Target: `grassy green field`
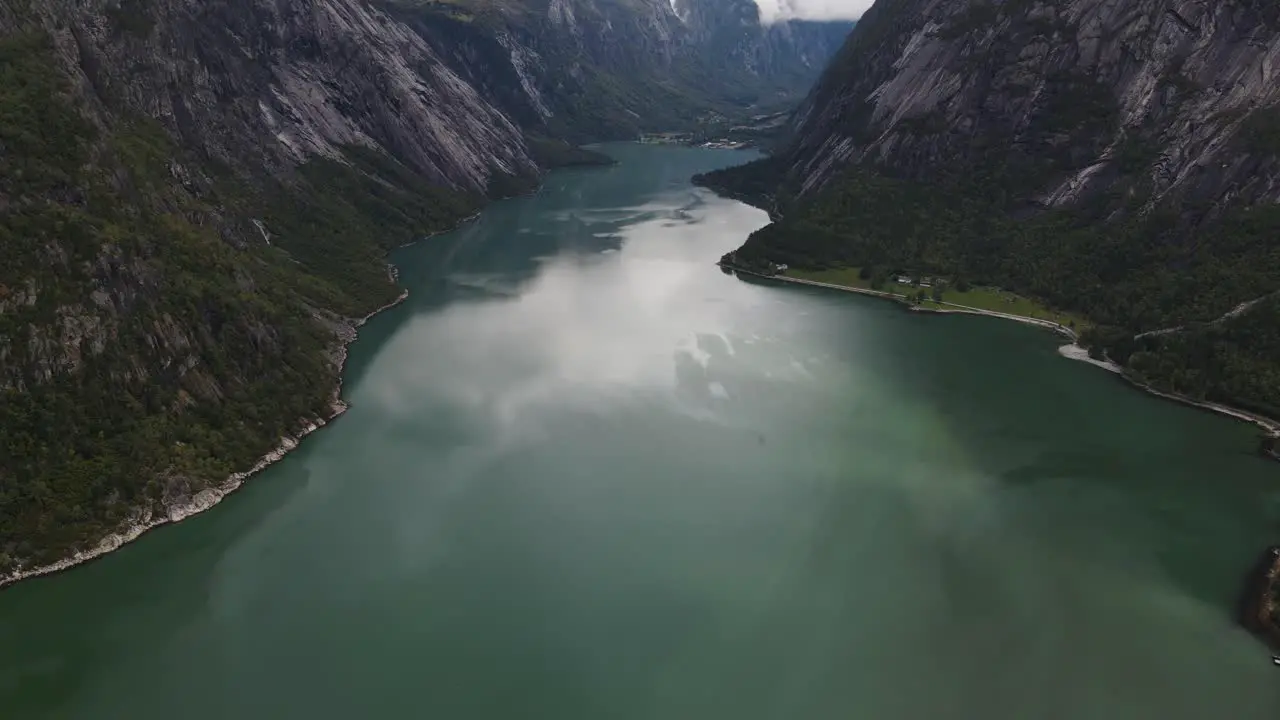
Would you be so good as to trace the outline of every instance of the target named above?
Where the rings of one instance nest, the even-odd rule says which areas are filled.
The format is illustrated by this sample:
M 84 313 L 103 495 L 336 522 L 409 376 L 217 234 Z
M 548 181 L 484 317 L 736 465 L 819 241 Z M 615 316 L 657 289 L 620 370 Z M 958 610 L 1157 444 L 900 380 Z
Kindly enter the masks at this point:
M 1072 314 L 1053 310 L 1034 300 L 995 287 L 974 287 L 963 292 L 949 287 L 943 293 L 942 302 L 984 310 L 1045 320 L 1080 329 L 1088 324 L 1083 318 Z M 787 270 L 785 276 L 861 289 L 872 289 L 869 281 L 859 276 L 860 268 L 841 268 L 817 271 Z M 884 284 L 880 291 L 903 295 L 913 295 L 921 288 L 889 281 Z M 932 309 L 949 309 L 944 305 L 940 305 L 928 299 L 920 306 Z

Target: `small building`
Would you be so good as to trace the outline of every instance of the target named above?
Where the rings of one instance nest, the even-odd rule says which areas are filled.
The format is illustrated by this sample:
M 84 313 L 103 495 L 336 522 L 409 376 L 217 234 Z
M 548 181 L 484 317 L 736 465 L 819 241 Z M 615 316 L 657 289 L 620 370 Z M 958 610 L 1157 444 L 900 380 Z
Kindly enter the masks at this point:
M 778 264 L 775 267 L 777 273 L 787 272 L 789 266 L 786 264 Z

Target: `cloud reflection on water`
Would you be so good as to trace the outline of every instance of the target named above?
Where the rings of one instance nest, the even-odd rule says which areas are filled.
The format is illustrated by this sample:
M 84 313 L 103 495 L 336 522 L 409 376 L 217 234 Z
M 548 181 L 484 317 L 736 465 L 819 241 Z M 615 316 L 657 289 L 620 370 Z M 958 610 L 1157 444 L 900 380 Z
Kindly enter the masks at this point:
M 677 391 L 690 365 L 705 374 L 712 353 L 731 353 L 735 306 L 714 300 L 720 295 L 742 289 L 715 274 L 709 287 L 706 269 L 725 250 L 722 243 L 705 241 L 710 233 L 735 243 L 768 220 L 762 211 L 696 191 L 684 191 L 635 207 L 549 212 L 542 220 L 574 232 L 597 239 L 597 246 L 543 258 L 531 280 L 513 285 L 502 273 L 456 273 L 448 281 L 476 292 L 472 300 L 416 316 L 400 328 L 379 355 L 361 392 L 360 403 L 376 402 L 381 410 L 397 415 L 415 414 L 424 404 L 443 402 L 505 426 L 518 421 L 531 407 L 549 404 L 587 409 L 616 397 Z M 724 387 L 702 380 L 706 393 L 727 397 Z M 672 224 L 671 217 L 682 215 L 689 220 Z M 419 360 L 405 363 L 406 354 Z

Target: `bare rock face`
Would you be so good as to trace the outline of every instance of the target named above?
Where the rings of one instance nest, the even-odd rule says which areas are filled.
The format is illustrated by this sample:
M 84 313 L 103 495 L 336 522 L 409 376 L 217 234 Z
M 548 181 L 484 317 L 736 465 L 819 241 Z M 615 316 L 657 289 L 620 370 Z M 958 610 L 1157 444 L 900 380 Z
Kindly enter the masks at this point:
M 312 156 L 340 158 L 343 146 L 362 145 L 384 152 L 444 185 L 483 191 L 494 174 L 523 175 L 537 170 L 521 139 L 526 130 L 566 131 L 586 105 L 599 104 L 659 128 L 670 119 L 646 101 L 663 95 L 657 86 L 676 87 L 722 98 L 747 92 L 741 101 L 786 99 L 812 82 L 848 32 L 849 23 L 783 23 L 763 27 L 751 0 L 644 0 L 623 4 L 591 0 L 433 5 L 392 0 L 86 0 L 53 0 L 31 6 L 54 36 L 64 66 L 76 79 L 76 92 L 103 122 L 123 111 L 161 120 L 185 148 L 195 149 L 219 163 L 283 173 Z M 577 133 L 583 137 L 631 137 L 631 128 L 617 121 Z M 0 30 L 14 31 L 22 24 L 12 12 L 0 15 Z
M 1167 198 L 1191 198 L 1206 204 L 1280 199 L 1280 164 L 1248 151 L 1250 143 L 1271 141 L 1259 135 L 1276 122 L 1280 88 L 1276 75 L 1280 52 L 1280 19 L 1274 4 L 1245 0 L 1205 3 L 1194 0 L 968 0 L 882 0 L 876 4 L 797 115 L 788 160 L 792 176 L 810 190 L 824 184 L 846 163 L 866 161 L 907 177 L 924 178 L 942 166 L 970 164 L 993 157 L 1055 152 L 1065 159 L 1059 172 L 1040 191 L 1040 201 L 1049 206 L 1072 205 L 1113 187 L 1121 164 L 1141 162 L 1155 203 Z
M 457 187 L 483 190 L 492 173 L 527 174 L 537 170 L 522 142 L 520 129 L 451 70 L 417 33 L 363 0 L 272 1 L 268 0 L 98 0 L 85 9 L 84 3 L 51 2 L 43 9 L 65 63 L 76 72 L 80 92 L 105 116 L 125 109 L 159 119 L 183 145 L 231 166 L 264 167 L 280 173 L 313 156 L 339 158 L 343 146 L 363 145 L 393 156 L 434 180 Z

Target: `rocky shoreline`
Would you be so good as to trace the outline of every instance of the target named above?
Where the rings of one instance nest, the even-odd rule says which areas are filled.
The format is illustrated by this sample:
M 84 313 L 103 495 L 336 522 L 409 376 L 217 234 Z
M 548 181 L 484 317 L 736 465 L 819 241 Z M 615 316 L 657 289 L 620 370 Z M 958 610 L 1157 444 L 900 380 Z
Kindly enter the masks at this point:
M 231 474 L 221 483 L 202 489 L 184 502 L 166 508 L 162 515 L 147 508 L 138 513 L 120 530 L 106 536 L 93 548 L 81 551 L 51 564 L 32 568 L 19 568 L 0 577 L 0 588 L 34 577 L 59 573 L 112 552 L 135 540 L 154 528 L 178 522 L 211 509 L 242 486 L 251 477 L 279 461 L 298 446 L 304 438 L 325 426 L 346 412 L 349 406 L 342 398 L 343 372 L 348 355 L 348 347 L 358 336 L 357 330 L 375 316 L 404 302 L 410 294 L 404 289 L 396 299 L 359 318 L 351 318 L 335 324 L 334 330 L 337 342 L 332 351 L 337 373 L 337 381 L 332 392 L 327 416 L 303 418 L 298 421 L 299 431 L 283 437 L 275 448 L 263 456 L 248 470 Z
M 1270 418 L 1237 408 L 1209 401 L 1200 401 L 1184 396 L 1159 390 L 1132 378 L 1127 374 L 1121 373 L 1122 377 L 1135 387 L 1159 397 L 1190 406 L 1224 415 L 1256 425 L 1264 431 L 1264 454 L 1268 454 L 1279 461 L 1280 457 L 1275 451 L 1266 452 L 1266 443 L 1269 439 L 1272 443 L 1280 438 L 1280 423 Z
M 30 578 L 62 572 L 110 553 L 136 540 L 151 529 L 178 522 L 211 509 L 242 486 L 251 477 L 279 461 L 298 446 L 304 438 L 327 425 L 346 412 L 350 406 L 342 399 L 343 373 L 348 355 L 348 347 L 358 336 L 358 329 L 375 316 L 404 302 L 409 296 L 408 290 L 403 290 L 395 299 L 359 318 L 331 318 L 320 312 L 316 312 L 316 321 L 329 323 L 337 341 L 330 351 L 337 378 L 326 417 L 301 417 L 297 423 L 298 429 L 294 434 L 281 437 L 278 445 L 247 470 L 231 474 L 222 483 L 204 488 L 184 501 L 165 508 L 163 515 L 146 507 L 133 516 L 121 529 L 102 538 L 95 547 L 77 552 L 51 564 L 29 568 L 20 567 L 0 576 L 0 589 Z M 399 247 L 406 247 L 436 236 L 455 231 L 480 217 L 483 209 L 460 219 L 448 228 L 416 238 Z M 388 279 L 394 285 L 399 281 L 399 269 L 392 263 L 387 264 Z
M 1224 415 L 1256 425 L 1263 430 L 1261 454 L 1280 461 L 1280 421 L 1226 405 L 1207 401 L 1200 401 L 1184 396 L 1159 390 L 1135 379 L 1120 366 L 1110 361 L 1092 358 L 1086 349 L 1077 344 L 1078 335 L 1068 327 L 1049 321 L 945 303 L 955 308 L 934 309 L 908 305 L 911 311 L 944 314 L 969 314 L 1001 318 L 1038 326 L 1051 330 L 1071 340 L 1071 344 L 1059 348 L 1059 354 L 1069 359 L 1090 363 L 1118 375 L 1134 387 L 1161 398 Z M 908 298 L 900 294 L 775 275 L 767 275 L 746 270 L 721 261 L 717 264 L 725 270 L 774 281 L 832 289 L 907 303 Z
M 1201 401 L 1185 396 L 1159 390 L 1134 378 L 1125 372 L 1123 367 L 1111 361 L 1095 359 L 1089 355 L 1087 350 L 1076 344 L 1059 347 L 1059 353 L 1065 357 L 1093 364 L 1118 375 L 1132 386 L 1155 396 L 1200 409 L 1224 415 L 1253 424 L 1262 429 L 1263 433 L 1260 442 L 1260 451 L 1263 455 L 1280 461 L 1280 422 L 1267 417 L 1229 406 L 1207 401 Z
M 1069 338 L 1073 342 L 1058 349 L 1059 354 L 1066 358 L 1095 365 L 1119 376 L 1133 387 L 1160 398 L 1252 423 L 1263 430 L 1259 451 L 1265 456 L 1280 462 L 1280 421 L 1237 408 L 1208 401 L 1200 401 L 1184 396 L 1159 390 L 1134 378 L 1121 366 L 1108 360 L 1093 358 L 1086 349 L 1078 345 L 1076 332 L 1055 323 L 971 308 L 939 310 L 909 306 L 912 311 L 984 315 L 1004 318 L 1045 327 Z M 1276 653 L 1280 654 L 1280 545 L 1267 549 L 1246 579 L 1246 585 L 1240 600 L 1238 618 L 1242 626 L 1261 639 Z M 821 287 L 872 296 L 904 303 L 908 298 L 898 294 L 786 277 L 765 275 L 741 269 L 721 262 L 720 266 L 726 270 L 782 282 Z

